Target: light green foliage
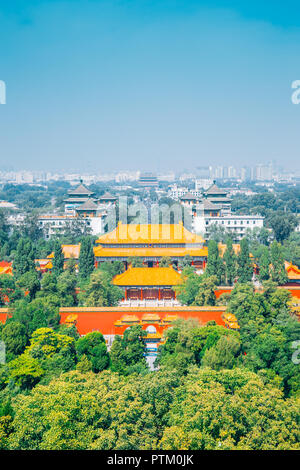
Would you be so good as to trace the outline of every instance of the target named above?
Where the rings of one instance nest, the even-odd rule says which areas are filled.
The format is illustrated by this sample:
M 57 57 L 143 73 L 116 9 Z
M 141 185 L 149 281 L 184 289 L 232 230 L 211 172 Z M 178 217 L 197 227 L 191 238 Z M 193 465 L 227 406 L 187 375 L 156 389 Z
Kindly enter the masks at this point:
M 8 366 L 9 372 L 9 376 L 21 389 L 25 389 L 32 388 L 40 379 L 44 373 L 44 371 L 41 366 L 38 360 L 34 358 L 26 352 L 19 356 L 15 359 L 9 362 Z
M 297 424 L 297 418 L 299 411 L 299 401 L 283 400 L 281 390 L 264 384 L 255 374 L 241 369 L 214 371 L 209 368 L 201 370 L 194 369 L 186 378 L 181 386 L 176 390 L 174 401 L 169 413 L 168 426 L 164 429 L 164 433 L 159 445 L 161 449 L 168 450 L 222 450 L 229 450 L 238 449 L 242 450 L 299 449 L 299 432 Z

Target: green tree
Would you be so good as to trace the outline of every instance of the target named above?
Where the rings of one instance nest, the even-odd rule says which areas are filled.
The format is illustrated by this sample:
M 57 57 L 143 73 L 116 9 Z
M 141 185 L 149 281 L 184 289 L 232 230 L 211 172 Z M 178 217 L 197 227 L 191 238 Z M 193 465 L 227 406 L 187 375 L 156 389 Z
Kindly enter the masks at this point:
M 133 268 L 138 267 L 145 267 L 144 263 L 143 265 L 143 261 L 140 257 L 136 257 L 132 256 L 128 258 L 128 264 L 132 266 Z
M 116 286 L 112 285 L 111 280 L 111 276 L 106 272 L 102 271 L 99 269 L 91 274 L 89 282 L 86 287 L 84 292 L 79 295 L 80 299 L 80 303 L 86 306 L 116 306 L 123 296 L 121 289 Z
M 77 279 L 75 274 L 70 272 L 66 270 L 57 277 L 57 291 L 60 298 L 60 306 L 72 306 L 76 305 L 77 300 L 76 295 L 76 290 Z
M 26 334 L 28 339 L 34 331 L 39 328 L 44 327 L 57 327 L 59 323 L 60 317 L 58 312 L 58 308 L 54 308 L 48 305 L 44 301 L 44 299 L 38 298 L 29 303 L 23 300 L 16 302 L 12 311 L 12 316 L 11 320 L 21 323 L 25 328 Z M 10 319 L 6 321 L 10 322 Z
M 266 247 L 263 247 L 261 255 L 259 259 L 259 277 L 260 281 L 264 281 L 269 279 L 270 275 L 270 263 L 271 263 L 269 251 L 268 247 L 264 246 Z
M 0 274 L 0 305 L 4 307 L 7 303 L 12 304 L 13 302 L 18 300 L 24 298 L 24 292 L 16 285 L 15 278 L 12 276 L 8 274 Z
M 226 244 L 226 249 L 223 258 L 225 265 L 225 272 L 226 284 L 231 286 L 233 283 L 236 277 L 237 273 L 237 266 L 236 264 L 237 262 L 235 253 L 233 249 L 233 244 L 232 239 L 228 238 Z
M 8 366 L 9 370 L 9 375 L 10 379 L 14 381 L 22 389 L 29 389 L 36 385 L 41 378 L 44 373 L 44 371 L 40 365 L 38 360 L 34 358 L 25 352 L 13 360 L 9 362 Z
M 215 289 L 216 291 L 217 283 L 218 279 L 217 276 L 203 276 L 200 280 L 200 282 L 198 292 L 195 298 L 194 305 L 201 306 L 214 306 L 216 302 Z
M 77 354 L 80 360 L 84 355 L 91 364 L 93 372 L 100 372 L 105 369 L 109 367 L 109 357 L 104 337 L 99 331 L 94 331 L 89 333 L 83 337 L 79 338 L 76 343 L 76 348 Z
M 172 261 L 170 257 L 166 256 L 164 257 L 162 257 L 159 264 L 159 267 L 170 267 L 172 265 Z
M 110 350 L 111 368 L 112 370 L 120 373 L 126 375 L 135 371 L 145 370 L 147 366 L 144 354 L 145 352 L 145 343 L 143 338 L 146 336 L 146 332 L 137 324 L 126 329 L 122 337 L 116 336 L 114 341 Z
M 18 243 L 13 263 L 13 271 L 17 280 L 24 274 L 31 271 L 35 271 L 34 252 L 32 244 L 30 240 L 25 238 L 21 238 Z
M 181 283 L 177 286 L 173 288 L 176 294 L 176 298 L 184 305 L 192 305 L 195 301 L 195 299 L 199 290 L 200 283 L 201 281 L 201 277 L 195 273 L 195 272 L 191 267 L 187 267 L 182 271 L 181 276 Z
M 54 257 L 52 261 L 52 265 L 53 265 L 52 269 L 52 273 L 56 276 L 58 276 L 63 272 L 64 268 L 64 255 L 62 250 L 61 243 L 57 240 L 55 241 L 54 250 Z
M 39 274 L 35 271 L 28 271 L 20 276 L 16 284 L 26 292 L 28 292 L 29 299 L 32 300 L 35 298 L 36 294 L 40 289 L 40 283 L 38 275 Z
M 181 386 L 176 389 L 175 396 L 168 415 L 168 422 L 159 445 L 162 450 L 218 450 L 276 450 L 299 449 L 297 419 L 299 408 L 299 401 L 284 400 L 281 391 L 275 387 L 266 385 L 257 375 L 244 369 L 223 370 L 215 371 L 209 368 L 199 369 L 195 368 L 184 380 Z
M 222 335 L 216 344 L 216 345 L 206 350 L 202 360 L 202 365 L 209 367 L 216 370 L 225 369 L 232 369 L 237 363 L 237 356 L 240 350 L 240 343 L 238 339 L 234 337 L 229 335 L 228 336 Z
M 237 269 L 238 279 L 239 283 L 244 283 L 248 282 L 252 280 L 253 272 L 253 266 L 250 257 L 248 239 L 244 238 L 241 240 L 240 247 L 240 252 L 238 256 L 237 263 L 238 261 L 238 271 Z
M 219 282 L 217 283 L 222 285 L 224 283 L 225 269 L 223 261 L 220 257 L 218 246 L 217 242 L 214 240 L 210 240 L 208 244 L 208 253 L 206 271 L 205 271 L 207 276 L 217 276 L 218 281 Z
M 95 260 L 92 241 L 89 237 L 84 237 L 82 240 L 80 247 L 79 264 L 79 275 L 81 279 L 87 279 L 91 275 L 94 270 L 95 264 Z
M 271 279 L 275 282 L 276 282 L 280 285 L 285 284 L 287 281 L 287 276 L 284 263 L 283 252 L 282 246 L 281 244 L 277 242 L 273 242 L 271 245 L 270 249 L 271 261 Z
M 27 343 L 27 337 L 25 327 L 20 323 L 15 321 L 11 321 L 5 325 L 2 331 L 1 338 L 3 342 L 4 340 L 5 345 L 6 359 L 8 362 L 24 352 L 24 350 Z
M 270 217 L 269 222 L 270 225 L 273 230 L 275 237 L 277 242 L 281 243 L 288 238 L 297 225 L 298 223 L 297 217 L 292 214 L 281 211 L 277 211 Z

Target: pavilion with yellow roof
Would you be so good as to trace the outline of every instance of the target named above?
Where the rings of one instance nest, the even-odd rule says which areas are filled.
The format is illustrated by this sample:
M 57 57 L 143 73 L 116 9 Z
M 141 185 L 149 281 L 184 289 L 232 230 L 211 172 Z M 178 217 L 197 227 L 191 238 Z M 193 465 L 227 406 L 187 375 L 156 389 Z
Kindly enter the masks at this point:
M 145 267 L 134 268 L 130 266 L 127 271 L 114 277 L 113 284 L 123 289 L 125 300 L 166 300 L 175 299 L 175 293 L 172 288 L 181 283 L 181 275 L 171 267 L 159 267 L 154 269 Z
M 94 250 L 96 261 L 97 264 L 105 261 L 114 261 L 118 260 L 124 262 L 126 269 L 128 265 L 128 258 L 133 257 L 141 258 L 144 264 L 149 267 L 158 266 L 162 257 L 170 257 L 174 264 L 178 264 L 185 256 L 190 255 L 193 264 L 199 269 L 204 269 L 207 258 L 207 248 L 204 244 L 204 239 L 200 236 L 187 230 L 182 223 L 176 224 L 123 224 L 119 222 L 117 227 L 112 231 L 101 236 L 96 242 L 98 245 Z

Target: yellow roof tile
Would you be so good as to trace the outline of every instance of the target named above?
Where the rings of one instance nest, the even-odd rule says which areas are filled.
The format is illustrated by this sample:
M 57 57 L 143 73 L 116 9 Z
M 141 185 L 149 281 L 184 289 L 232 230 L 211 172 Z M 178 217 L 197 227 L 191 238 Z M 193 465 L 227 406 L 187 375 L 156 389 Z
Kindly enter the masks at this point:
M 198 248 L 184 248 L 186 247 L 178 248 L 173 247 L 159 248 L 138 248 L 134 247 L 120 248 L 105 248 L 100 246 L 94 248 L 95 257 L 100 258 L 111 258 L 115 257 L 124 258 L 133 256 L 136 257 L 183 257 L 187 255 L 194 257 L 207 257 L 208 253 L 208 247 Z
M 113 284 L 120 286 L 171 286 L 179 284 L 181 281 L 181 277 L 179 273 L 172 268 L 168 267 L 158 268 L 134 268 L 130 267 L 128 270 L 121 274 L 114 277 Z
M 77 259 L 79 258 L 80 250 L 80 244 L 74 245 L 61 245 L 62 251 L 64 255 L 64 258 L 67 259 L 73 258 Z M 54 252 L 53 252 L 46 258 L 54 258 Z
M 113 231 L 103 235 L 95 243 L 104 244 L 124 244 L 128 243 L 137 244 L 153 244 L 157 243 L 172 244 L 176 243 L 183 244 L 204 243 L 204 239 L 200 236 L 187 230 L 182 223 L 176 224 L 122 224 L 120 221 L 118 225 Z

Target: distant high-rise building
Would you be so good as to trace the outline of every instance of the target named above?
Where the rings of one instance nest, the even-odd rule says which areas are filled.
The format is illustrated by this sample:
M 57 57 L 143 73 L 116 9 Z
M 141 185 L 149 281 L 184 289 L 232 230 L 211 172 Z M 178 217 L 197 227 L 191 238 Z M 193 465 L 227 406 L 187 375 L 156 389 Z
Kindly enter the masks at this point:
M 139 185 L 146 188 L 151 187 L 157 187 L 158 185 L 158 177 L 151 173 L 144 173 L 140 175 L 139 180 Z

